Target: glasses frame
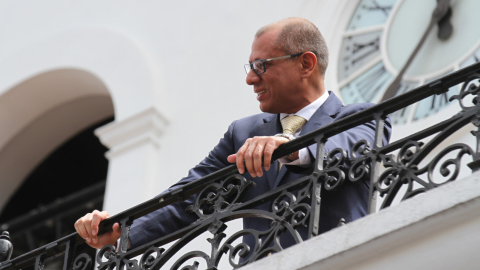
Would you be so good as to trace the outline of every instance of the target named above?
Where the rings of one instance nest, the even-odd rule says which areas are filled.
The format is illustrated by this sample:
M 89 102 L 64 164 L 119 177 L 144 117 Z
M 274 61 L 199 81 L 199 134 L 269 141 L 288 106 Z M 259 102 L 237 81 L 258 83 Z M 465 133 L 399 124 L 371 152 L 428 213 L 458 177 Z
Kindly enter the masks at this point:
M 306 52 L 300 52 L 302 53 L 298 53 L 284 56 L 266 59 L 262 59 L 256 60 L 250 63 L 244 65 L 245 70 L 247 74 L 248 74 L 250 70 L 253 70 L 256 75 L 260 75 L 266 72 L 266 68 L 265 63 L 268 62 L 276 60 L 284 59 L 293 57 L 297 57 L 305 53 Z M 256 63 L 257 62 L 261 62 L 263 67 L 263 72 L 259 73 L 253 68 L 254 63 Z

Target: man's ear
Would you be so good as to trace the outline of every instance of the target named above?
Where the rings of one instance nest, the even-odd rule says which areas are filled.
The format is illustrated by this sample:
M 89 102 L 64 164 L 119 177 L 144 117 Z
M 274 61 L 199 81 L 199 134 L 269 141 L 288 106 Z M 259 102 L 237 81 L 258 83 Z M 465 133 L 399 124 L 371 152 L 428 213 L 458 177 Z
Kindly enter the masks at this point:
M 301 60 L 302 69 L 301 71 L 302 77 L 310 77 L 316 68 L 317 64 L 317 58 L 314 53 L 310 52 L 305 52 L 304 54 L 300 56 Z

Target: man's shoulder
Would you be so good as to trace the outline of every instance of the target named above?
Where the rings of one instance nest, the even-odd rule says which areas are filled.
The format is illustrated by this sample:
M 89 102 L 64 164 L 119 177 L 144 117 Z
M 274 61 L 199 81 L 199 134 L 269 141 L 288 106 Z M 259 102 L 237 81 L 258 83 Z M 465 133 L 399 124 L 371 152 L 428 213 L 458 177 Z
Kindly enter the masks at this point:
M 371 107 L 375 105 L 374 103 L 355 103 L 351 104 L 343 105 L 338 114 L 335 118 L 342 118 L 353 114 Z

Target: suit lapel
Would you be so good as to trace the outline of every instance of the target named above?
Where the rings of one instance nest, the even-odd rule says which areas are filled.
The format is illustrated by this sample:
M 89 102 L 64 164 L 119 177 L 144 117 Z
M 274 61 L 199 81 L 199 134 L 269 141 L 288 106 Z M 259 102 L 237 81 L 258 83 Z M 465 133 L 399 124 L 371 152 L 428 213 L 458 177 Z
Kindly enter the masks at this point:
M 278 114 L 273 114 L 275 115 L 270 115 L 266 116 L 263 120 L 264 124 L 257 127 L 254 132 L 255 136 L 272 136 L 278 133 L 282 132 L 280 121 L 278 120 L 279 116 Z M 278 168 L 278 161 L 275 161 L 271 166 L 269 171 L 265 171 L 265 175 L 268 182 L 270 188 L 273 188 L 274 183 L 277 176 Z

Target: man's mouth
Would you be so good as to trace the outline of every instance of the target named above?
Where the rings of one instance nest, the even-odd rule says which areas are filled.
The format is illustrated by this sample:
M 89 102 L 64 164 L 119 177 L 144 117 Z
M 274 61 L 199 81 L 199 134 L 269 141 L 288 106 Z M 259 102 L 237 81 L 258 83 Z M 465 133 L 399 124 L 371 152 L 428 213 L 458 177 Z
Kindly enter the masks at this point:
M 267 90 L 264 90 L 257 92 L 257 96 L 259 96 L 267 92 Z

